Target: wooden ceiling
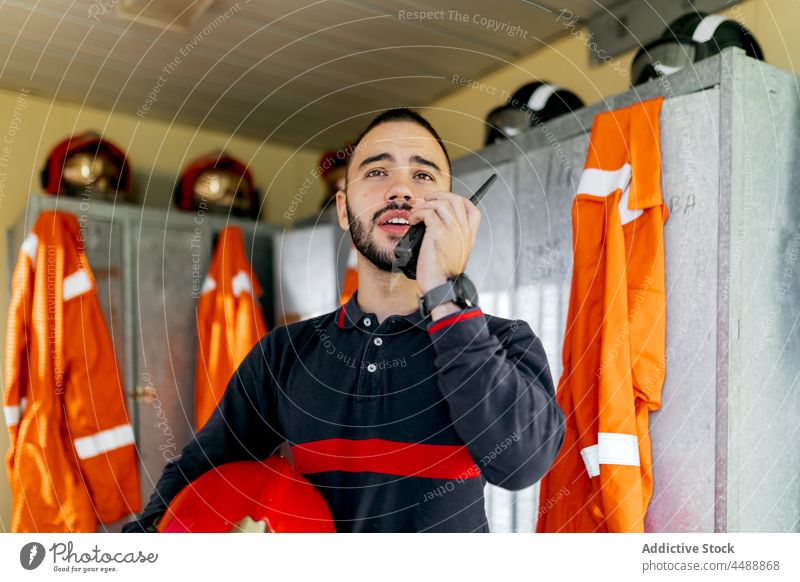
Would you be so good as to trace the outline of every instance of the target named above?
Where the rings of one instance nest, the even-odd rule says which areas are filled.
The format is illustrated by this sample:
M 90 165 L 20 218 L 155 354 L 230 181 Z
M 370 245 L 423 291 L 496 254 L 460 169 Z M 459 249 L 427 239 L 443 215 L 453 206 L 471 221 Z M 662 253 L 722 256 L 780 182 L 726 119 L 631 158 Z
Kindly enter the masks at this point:
M 398 105 L 424 106 L 457 89 L 452 75 L 476 79 L 564 34 L 565 28 L 556 18 L 563 7 L 588 20 L 614 2 L 593 0 L 533 1 L 440 0 L 395 2 L 380 0 L 183 0 L 168 2 L 161 0 L 39 0 L 5 0 L 0 7 L 0 54 L 5 54 L 0 72 L 0 87 L 10 89 L 28 88 L 32 94 L 103 109 L 211 129 L 272 142 L 317 149 L 339 146 L 343 136 L 352 136 L 376 110 Z

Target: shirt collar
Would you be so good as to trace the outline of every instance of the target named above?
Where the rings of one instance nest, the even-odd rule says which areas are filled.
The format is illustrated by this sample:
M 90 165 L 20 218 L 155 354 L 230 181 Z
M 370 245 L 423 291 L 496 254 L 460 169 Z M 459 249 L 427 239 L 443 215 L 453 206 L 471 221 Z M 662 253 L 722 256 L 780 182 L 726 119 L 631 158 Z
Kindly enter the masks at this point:
M 347 302 L 336 310 L 336 318 L 337 326 L 342 329 L 348 329 L 357 325 L 363 329 L 375 329 L 378 324 L 377 316 L 373 313 L 365 313 L 358 304 L 357 299 L 357 295 L 358 291 L 356 290 Z M 415 310 L 410 313 L 405 315 L 395 315 L 389 317 L 395 317 L 403 320 L 413 325 L 424 329 L 429 322 L 429 318 L 423 318 L 419 310 Z M 364 323 L 365 316 L 371 320 L 370 326 L 365 326 Z

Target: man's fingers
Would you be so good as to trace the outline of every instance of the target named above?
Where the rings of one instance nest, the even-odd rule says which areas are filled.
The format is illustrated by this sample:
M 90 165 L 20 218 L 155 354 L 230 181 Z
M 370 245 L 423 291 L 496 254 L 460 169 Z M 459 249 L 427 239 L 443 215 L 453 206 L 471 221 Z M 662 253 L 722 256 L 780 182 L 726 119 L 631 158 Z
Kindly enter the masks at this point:
M 467 219 L 473 236 L 476 236 L 478 231 L 481 219 L 481 213 L 477 206 L 468 200 L 465 199 L 465 207 L 467 215 Z
M 432 200 L 424 203 L 423 205 L 412 211 L 412 216 L 417 212 L 430 210 L 434 212 L 439 218 L 442 224 L 450 228 L 458 228 L 458 224 L 453 215 L 453 208 L 447 201 L 439 200 Z M 426 220 L 426 226 L 429 226 L 427 222 Z
M 409 222 L 412 224 L 424 222 L 427 229 L 435 228 L 445 226 L 435 208 L 427 206 L 421 206 L 412 210 Z

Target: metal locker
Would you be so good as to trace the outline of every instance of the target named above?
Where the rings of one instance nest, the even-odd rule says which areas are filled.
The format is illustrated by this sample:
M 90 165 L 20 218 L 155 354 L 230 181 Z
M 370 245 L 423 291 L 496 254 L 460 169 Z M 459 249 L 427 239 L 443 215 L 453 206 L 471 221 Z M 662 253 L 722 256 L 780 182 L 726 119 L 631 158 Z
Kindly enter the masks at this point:
M 344 232 L 337 225 L 325 224 L 312 227 L 286 230 L 275 239 L 273 247 L 273 265 L 275 285 L 276 320 L 290 322 L 305 319 L 329 312 L 334 311 L 338 305 L 338 296 L 337 251 Z
M 667 293 L 667 365 L 661 408 L 649 416 L 653 455 L 654 490 L 644 525 L 648 531 L 693 532 L 714 531 L 715 481 L 715 453 L 714 430 L 716 417 L 717 251 L 718 245 L 716 225 L 718 212 L 719 172 L 719 89 L 713 89 L 665 100 L 661 116 L 662 192 L 670 212 L 664 231 Z
M 514 284 L 519 232 L 521 228 L 515 206 L 516 177 L 513 163 L 509 160 L 488 164 L 477 158 L 467 169 L 455 162 L 454 167 L 461 169 L 453 179 L 453 191 L 467 197 L 471 196 L 493 172 L 499 174 L 497 179 L 478 205 L 481 212 L 481 222 L 478 234 L 465 271 L 475 283 L 478 290 L 480 304 L 484 312 L 501 317 L 509 317 L 513 310 Z M 516 531 L 515 499 L 530 497 L 523 492 L 511 492 L 487 483 L 485 490 L 485 501 L 491 531 Z
M 244 241 L 244 249 L 254 273 L 262 287 L 262 294 L 260 302 L 269 331 L 275 326 L 275 307 L 273 283 L 273 239 L 278 228 L 274 226 L 258 222 L 241 225 Z M 213 223 L 215 241 L 218 234 L 222 228 L 219 224 Z
M 515 176 L 513 164 L 509 162 L 493 165 L 483 165 L 476 170 L 461 175 L 453 180 L 454 191 L 469 198 L 492 173 L 497 173 L 498 178 L 479 204 L 481 211 L 481 225 L 466 270 L 478 289 L 481 304 L 486 312 L 506 318 L 511 311 L 511 300 L 513 295 L 516 254 L 516 240 L 520 227 L 514 207 Z
M 572 268 L 571 202 L 583 167 L 593 115 L 661 95 L 665 97 L 661 118 L 662 188 L 671 215 L 665 226 L 667 292 L 667 373 L 660 410 L 650 415 L 655 487 L 645 522 L 646 531 L 800 531 L 800 357 L 799 319 L 800 247 L 797 194 L 800 189 L 800 110 L 795 77 L 731 48 L 688 69 L 646 84 L 530 130 L 508 142 L 497 144 L 454 162 L 454 175 L 461 179 L 483 168 L 515 161 L 518 174 L 514 196 L 520 225 L 512 316 L 527 320 L 545 345 L 555 383 L 561 375 L 560 360 Z M 510 507 L 521 508 L 518 497 L 486 491 L 490 522 L 504 531 L 522 531 L 523 521 Z
M 135 325 L 136 344 L 134 393 L 137 442 L 141 459 L 140 478 L 143 499 L 148 499 L 166 463 L 178 457 L 181 449 L 192 438 L 194 422 L 194 381 L 196 342 L 195 311 L 196 305 L 195 294 L 199 289 L 193 277 L 193 254 L 210 245 L 210 241 L 196 240 L 192 226 L 181 228 L 143 221 L 131 230 L 136 235 L 131 239 L 134 277 L 133 292 L 133 306 L 136 310 Z
M 249 259 L 264 291 L 261 299 L 268 327 L 274 328 L 273 239 L 282 229 L 274 225 L 216 215 L 146 208 L 131 205 L 31 194 L 26 214 L 8 234 L 10 267 L 15 265 L 20 244 L 42 210 L 56 208 L 76 215 L 85 232 L 87 256 L 98 283 L 98 292 L 122 374 L 140 459 L 140 484 L 144 503 L 148 500 L 165 464 L 177 456 L 194 434 L 194 379 L 196 355 L 196 304 L 217 234 L 224 226 L 235 225 L 242 229 Z M 317 272 L 319 287 L 335 288 L 334 276 L 326 283 L 323 272 Z M 103 531 L 118 531 L 124 521 L 99 527 Z

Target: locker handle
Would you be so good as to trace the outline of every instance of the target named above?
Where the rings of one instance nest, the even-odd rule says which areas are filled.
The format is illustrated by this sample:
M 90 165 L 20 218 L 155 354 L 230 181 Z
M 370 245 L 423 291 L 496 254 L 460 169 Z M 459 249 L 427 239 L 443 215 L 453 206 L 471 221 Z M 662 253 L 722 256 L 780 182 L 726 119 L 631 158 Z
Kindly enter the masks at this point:
M 134 401 L 138 403 L 148 404 L 152 404 L 156 398 L 158 393 L 155 387 L 151 386 L 137 386 L 134 391 L 133 396 Z

